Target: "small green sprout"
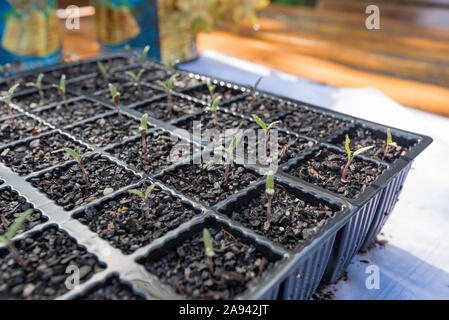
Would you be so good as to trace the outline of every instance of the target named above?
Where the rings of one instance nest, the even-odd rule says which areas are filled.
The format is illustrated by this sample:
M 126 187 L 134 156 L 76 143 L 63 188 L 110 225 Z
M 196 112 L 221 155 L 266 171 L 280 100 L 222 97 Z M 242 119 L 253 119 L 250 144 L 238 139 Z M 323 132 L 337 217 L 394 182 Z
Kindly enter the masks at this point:
M 255 114 L 252 115 L 257 124 L 264 130 L 265 134 L 265 154 L 267 154 L 268 145 L 269 137 L 270 130 L 275 126 L 279 124 L 281 122 L 279 121 L 275 121 L 271 123 L 267 126 L 267 124 Z
M 5 79 L 8 85 L 8 87 L 10 83 L 8 75 L 8 71 L 11 66 L 11 64 L 7 63 L 3 65 L 0 65 L 0 71 L 3 75 L 3 76 Z
M 146 139 L 146 135 L 148 131 L 148 122 L 147 124 L 148 118 L 148 114 L 146 113 L 142 116 L 141 121 L 141 123 L 139 127 L 139 132 L 141 133 L 142 141 L 142 147 L 144 158 L 144 165 L 147 164 L 148 160 L 147 152 Z
M 0 243 L 6 245 L 13 256 L 23 269 L 26 269 L 26 265 L 22 257 L 12 241 L 17 232 L 20 227 L 25 221 L 34 211 L 34 209 L 29 209 L 22 213 L 20 217 L 15 220 L 11 225 L 6 233 L 0 236 Z
M 242 133 L 238 133 L 237 136 L 236 134 L 227 149 L 223 146 L 217 147 L 216 150 L 224 151 L 226 154 L 226 161 L 225 176 L 225 180 L 224 182 L 226 186 L 228 181 L 229 170 L 233 153 L 240 141 L 243 135 Z
M 53 84 L 53 87 L 58 90 L 58 91 L 61 95 L 63 100 L 63 102 L 68 113 L 69 111 L 69 109 L 66 98 L 66 78 L 65 74 L 63 74 L 60 79 L 60 81 L 59 85 L 57 85 Z
M 387 155 L 389 146 L 391 146 L 395 148 L 399 147 L 398 146 L 396 142 L 393 142 L 392 138 L 391 131 L 388 127 L 387 130 L 387 139 L 384 151 L 384 158 Z
M 145 70 L 143 67 L 142 70 L 141 68 L 137 74 L 135 74 L 130 71 L 126 71 L 125 74 L 133 80 L 138 89 L 139 97 L 142 98 L 143 96 L 143 95 L 140 82 L 143 74 Z
M 113 84 L 109 83 L 109 85 L 110 93 L 112 97 L 112 101 L 114 102 L 118 115 L 119 120 L 121 125 L 123 125 L 123 119 L 121 113 L 119 104 L 120 100 L 120 93 L 118 92 Z
M 150 48 L 150 46 L 148 45 L 144 47 L 144 48 L 138 57 L 139 57 L 141 61 L 145 61 L 147 58 Z
M 267 219 L 264 225 L 264 230 L 268 230 L 270 226 L 271 222 L 271 202 L 275 192 L 274 185 L 274 180 L 273 171 L 272 173 L 271 171 L 267 173 L 266 184 L 266 189 L 265 191 L 267 199 Z
M 359 155 L 375 147 L 373 145 L 361 148 L 353 152 L 351 150 L 349 145 L 350 143 L 350 139 L 348 135 L 346 135 L 345 145 L 345 149 L 347 153 L 348 159 L 342 173 L 341 182 L 345 183 L 349 182 L 346 179 L 346 174 L 349 167 L 351 163 L 355 156 Z
M 207 85 L 207 87 L 211 96 L 211 101 L 214 101 L 215 97 L 215 91 L 217 87 L 214 83 L 213 85 L 209 78 L 206 83 Z
M 7 106 L 11 121 L 15 127 L 16 122 L 12 112 L 11 103 L 13 94 L 15 90 L 19 87 L 19 83 L 17 83 L 10 88 L 5 96 L 1 98 L 1 101 Z
M 70 148 L 64 148 L 65 152 L 67 152 L 70 156 L 74 158 L 78 164 L 80 168 L 87 186 L 89 189 L 90 187 L 90 185 L 87 174 L 84 167 L 84 160 L 87 156 L 91 154 L 91 152 L 87 152 L 80 156 L 76 151 Z
M 259 84 L 262 79 L 262 77 L 260 77 L 255 83 L 252 88 L 251 93 L 252 95 L 251 110 L 253 109 L 255 105 L 256 97 L 257 88 Z
M 146 207 L 145 210 L 145 221 L 147 222 L 149 219 L 150 204 L 149 200 L 149 196 L 152 190 L 154 189 L 155 185 L 156 184 L 151 184 L 151 185 L 147 187 L 147 189 L 143 192 L 139 190 L 135 189 L 128 190 L 128 193 L 137 195 L 138 196 L 144 201 Z
M 212 239 L 210 233 L 207 228 L 204 228 L 203 231 L 203 239 L 205 251 L 205 255 L 208 257 L 209 261 L 209 270 L 212 277 L 213 271 L 213 262 L 212 258 L 216 255 L 215 254 L 213 247 Z
M 128 44 L 126 44 L 124 48 L 123 47 L 124 52 L 128 54 L 129 52 L 130 54 L 131 48 L 132 47 Z
M 211 106 L 206 107 L 205 110 L 207 112 L 212 112 L 214 117 L 214 121 L 216 130 L 219 131 L 218 117 L 217 114 L 218 110 L 218 106 L 222 97 L 220 96 L 218 96 L 218 97 L 214 99 L 211 105 Z
M 161 80 L 157 80 L 157 83 L 163 88 L 167 95 L 167 100 L 169 111 L 169 115 L 171 119 L 173 112 L 173 107 L 171 93 L 173 88 L 173 84 L 175 79 L 177 76 L 177 74 L 173 74 L 166 83 L 162 82 Z
M 102 75 L 105 82 L 108 83 L 108 72 L 106 68 L 102 62 L 98 61 L 97 64 L 99 70 Z
M 39 94 L 40 98 L 40 104 L 42 105 L 44 102 L 44 94 L 42 88 L 42 80 L 44 76 L 44 74 L 42 73 L 40 73 L 36 81 L 37 82 L 30 82 L 26 83 L 26 87 L 33 87 L 37 89 L 38 89 Z

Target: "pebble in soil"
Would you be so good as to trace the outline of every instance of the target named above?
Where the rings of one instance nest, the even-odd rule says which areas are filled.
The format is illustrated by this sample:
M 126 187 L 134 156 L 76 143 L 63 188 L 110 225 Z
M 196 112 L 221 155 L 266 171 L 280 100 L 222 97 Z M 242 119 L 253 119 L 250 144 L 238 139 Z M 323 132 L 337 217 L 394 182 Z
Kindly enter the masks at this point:
M 170 118 L 169 107 L 166 96 L 157 100 L 145 103 L 136 107 L 135 109 L 140 112 L 144 113 L 148 113 L 149 116 L 159 120 L 166 121 L 170 121 L 176 118 L 196 112 L 205 107 L 200 104 L 192 101 L 192 100 L 181 98 L 177 96 L 171 96 L 173 112 Z
M 22 143 L 0 150 L 0 160 L 7 166 L 20 175 L 25 175 L 42 170 L 51 166 L 59 164 L 72 159 L 69 154 L 63 150 L 67 147 L 73 149 L 79 154 L 83 154 L 89 150 L 88 148 L 81 145 L 64 135 L 59 133 L 55 133 L 50 135 L 45 136 L 31 140 L 25 143 Z
M 187 164 L 176 167 L 173 171 L 169 170 L 164 171 L 164 173 L 159 179 L 165 184 L 174 188 L 180 192 L 208 206 L 212 206 L 254 183 L 259 176 L 241 166 L 232 163 L 229 170 L 228 183 L 224 184 L 225 170 L 225 165 L 214 163 L 211 161 L 200 164 Z
M 309 156 L 289 168 L 287 173 L 328 190 L 342 195 L 345 197 L 354 199 L 361 193 L 384 171 L 385 167 L 379 164 L 361 159 L 357 157 L 351 162 L 346 177 L 347 183 L 342 183 L 341 178 L 343 169 L 347 161 L 347 155 L 327 148 L 323 148 L 313 153 L 311 157 Z
M 5 144 L 19 140 L 25 138 L 31 137 L 37 135 L 46 131 L 50 130 L 51 128 L 39 121 L 33 118 L 26 115 L 23 115 L 15 118 L 16 122 L 15 126 L 11 119 L 6 119 L 0 122 L 0 145 Z
M 77 126 L 67 129 L 73 136 L 90 144 L 101 147 L 121 141 L 133 136 L 139 135 L 138 129 L 139 125 L 139 121 L 123 114 L 122 113 L 123 124 L 120 123 L 117 112 L 115 113 L 101 118 L 77 125 Z
M 139 180 L 138 176 L 134 175 L 131 171 L 119 166 L 105 157 L 96 154 L 85 159 L 84 166 L 88 176 L 90 187 L 87 187 L 81 171 L 78 164 L 74 163 L 59 167 L 38 176 L 30 178 L 29 182 L 66 210 L 71 210 L 91 201 L 102 197 L 106 194 L 116 191 Z
M 160 95 L 163 93 L 157 90 L 156 90 L 149 86 L 144 83 L 141 83 L 141 94 L 139 93 L 138 86 L 134 82 L 123 83 L 117 84 L 116 88 L 119 93 L 120 91 L 120 106 L 128 106 L 135 103 L 150 99 L 156 95 Z M 101 91 L 95 94 L 105 96 L 110 100 L 110 93 L 109 89 Z
M 34 299 L 45 300 L 57 298 L 69 291 L 65 283 L 68 276 L 66 272 L 67 267 L 73 265 L 79 267 L 80 285 L 91 278 L 94 273 L 101 271 L 103 267 L 94 255 L 89 253 L 82 247 L 77 245 L 76 241 L 65 233 L 51 227 L 39 233 L 21 240 L 16 241 L 14 244 L 26 264 L 26 270 L 21 267 L 6 248 L 0 249 L 0 299 L 26 299 L 30 300 Z
M 281 126 L 287 130 L 313 138 L 318 140 L 322 140 L 349 124 L 348 122 L 327 116 L 323 114 L 314 112 L 304 109 L 299 109 L 286 116 L 281 118 L 282 122 Z
M 210 93 L 206 84 L 198 87 L 193 88 L 183 92 L 185 94 L 210 104 L 212 101 Z M 214 94 L 215 97 L 222 96 L 221 102 L 222 101 L 234 98 L 244 93 L 244 91 L 238 89 L 227 87 L 228 86 L 217 85 Z
M 213 112 L 204 112 L 198 115 L 190 117 L 175 123 L 175 126 L 184 129 L 193 134 L 201 133 L 201 138 L 203 141 L 212 142 L 226 134 L 227 138 L 229 138 L 234 135 L 240 130 L 245 130 L 250 125 L 254 123 L 251 120 L 228 113 L 222 111 L 218 111 L 217 114 L 219 132 L 217 133 Z
M 105 283 L 96 286 L 92 289 L 90 289 L 87 293 L 76 298 L 76 300 L 144 300 L 144 297 L 134 292 L 131 285 L 122 282 L 118 276 L 114 276 L 108 279 L 107 279 Z
M 226 208 L 219 210 L 229 215 L 234 220 L 253 230 L 257 233 L 267 237 L 272 241 L 290 250 L 294 250 L 307 239 L 318 231 L 321 226 L 330 218 L 334 217 L 338 209 L 332 208 L 325 204 L 310 196 L 298 196 L 290 192 L 281 184 L 275 183 L 275 194 L 272 199 L 271 222 L 269 229 L 265 231 L 264 226 L 267 219 L 267 201 L 265 191 L 265 185 L 257 189 L 249 198 L 249 202 L 244 205 L 236 203 L 234 208 L 227 210 Z
M 14 191 L 9 188 L 0 189 L 0 234 L 4 234 L 9 229 L 11 225 L 16 219 L 20 217 L 22 213 L 29 209 L 33 208 L 33 205 L 31 203 L 27 202 L 25 198 L 21 196 L 15 191 Z M 39 210 L 35 210 L 25 221 L 18 230 L 16 234 L 20 234 L 31 229 L 37 225 L 47 221 L 48 220 Z
M 85 120 L 91 117 L 96 116 L 111 110 L 103 105 L 99 103 L 94 102 L 87 99 L 82 99 L 68 103 L 68 109 L 63 105 L 61 105 L 40 111 L 36 115 L 41 118 L 53 125 L 57 127 L 61 127 Z
M 213 258 L 213 273 L 211 274 L 209 268 L 209 259 L 205 256 L 202 232 L 197 232 L 175 248 L 166 248 L 158 258 L 147 257 L 140 261 L 145 267 L 147 271 L 157 276 L 166 284 L 171 286 L 176 293 L 187 298 L 196 299 L 232 299 L 246 290 L 251 285 L 258 282 L 265 272 L 269 271 L 273 268 L 275 259 L 269 259 L 252 244 L 240 239 L 227 230 L 218 227 L 208 229 L 211 235 L 215 254 Z
M 195 210 L 190 206 L 182 202 L 180 198 L 175 197 L 166 191 L 162 191 L 159 187 L 155 187 L 149 197 L 150 201 L 149 220 L 145 220 L 146 205 L 138 196 L 126 193 L 114 198 L 94 207 L 90 207 L 75 217 L 81 222 L 88 225 L 91 231 L 98 233 L 101 238 L 105 239 L 114 247 L 119 249 L 125 254 L 131 254 L 136 250 L 163 236 L 168 232 L 176 228 L 201 212 Z M 142 190 L 147 190 L 145 186 Z
M 372 145 L 376 146 L 363 154 L 377 160 L 384 161 L 388 163 L 392 163 L 397 159 L 405 155 L 413 144 L 413 142 L 402 139 L 392 136 L 393 142 L 397 142 L 398 147 L 389 146 L 385 155 L 384 153 L 387 137 L 387 133 L 386 132 L 377 131 L 361 127 L 357 127 L 347 132 L 351 140 L 350 144 L 351 150 L 355 150 Z M 337 138 L 335 142 L 344 148 L 345 142 L 345 134 Z
M 252 117 L 252 114 L 255 114 L 265 121 L 278 115 L 283 112 L 288 111 L 295 106 L 293 105 L 295 104 L 284 101 L 270 98 L 259 95 L 256 96 L 254 101 L 252 95 L 238 100 L 231 103 L 225 103 L 222 107 L 227 109 L 233 112 L 239 113 L 244 115 Z
M 62 103 L 63 100 L 61 95 L 57 89 L 51 87 L 49 88 L 43 89 L 44 99 L 42 103 L 38 90 L 33 90 L 32 92 L 18 96 L 13 98 L 13 103 L 21 107 L 26 111 L 31 111 L 49 104 L 58 103 Z M 76 96 L 68 92 L 67 91 L 66 96 L 67 100 L 72 98 Z
M 184 160 L 200 150 L 198 147 L 193 145 L 188 142 L 166 132 L 158 129 L 157 131 L 151 132 L 146 136 L 147 152 L 147 162 L 144 161 L 141 138 L 137 138 L 120 146 L 114 148 L 108 151 L 117 158 L 131 165 L 139 171 L 143 171 L 149 174 L 153 174 L 171 165 L 176 162 Z M 179 152 L 174 151 L 179 150 Z
M 243 139 L 244 145 L 244 155 L 245 163 L 255 164 L 257 163 L 267 165 L 274 162 L 276 160 L 271 158 L 277 157 L 277 163 L 279 164 L 284 163 L 298 156 L 313 146 L 314 142 L 305 139 L 298 136 L 277 130 L 277 136 L 274 128 L 270 130 L 269 142 L 267 150 L 267 154 L 265 154 L 265 132 L 261 129 L 253 130 L 254 136 L 250 135 L 252 131 L 246 131 Z M 277 155 L 271 153 L 270 146 L 273 144 L 278 147 Z M 260 140 L 261 145 L 258 144 Z M 261 152 L 258 151 L 260 147 Z

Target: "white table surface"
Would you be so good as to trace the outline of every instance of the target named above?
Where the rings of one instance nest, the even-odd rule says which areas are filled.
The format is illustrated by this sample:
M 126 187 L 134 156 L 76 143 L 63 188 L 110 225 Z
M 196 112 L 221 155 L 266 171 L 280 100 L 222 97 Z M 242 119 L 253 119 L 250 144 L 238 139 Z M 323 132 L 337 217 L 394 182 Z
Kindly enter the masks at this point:
M 400 199 L 378 238 L 388 240 L 386 246 L 378 246 L 363 255 L 356 255 L 348 269 L 348 278 L 328 287 L 335 295 L 335 299 L 449 299 L 449 119 L 402 106 L 372 87 L 355 89 L 327 86 L 245 61 L 207 50 L 195 61 L 181 65 L 182 69 L 213 76 L 245 85 L 252 84 L 261 76 L 260 89 L 391 126 L 431 136 L 435 140 L 415 161 L 404 186 Z M 365 282 L 368 276 L 365 272 L 368 265 L 377 265 L 380 271 L 380 289 L 366 289 Z

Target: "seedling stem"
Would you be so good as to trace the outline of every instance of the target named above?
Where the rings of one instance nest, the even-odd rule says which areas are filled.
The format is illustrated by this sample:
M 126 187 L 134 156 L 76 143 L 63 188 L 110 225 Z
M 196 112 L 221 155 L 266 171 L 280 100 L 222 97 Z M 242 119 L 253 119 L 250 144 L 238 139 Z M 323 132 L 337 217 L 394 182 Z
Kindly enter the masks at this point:
M 79 166 L 81 170 L 85 181 L 88 189 L 89 187 L 90 189 L 90 185 L 87 174 L 84 167 L 84 159 L 92 152 L 87 152 L 84 154 L 80 156 L 76 151 L 70 148 L 64 148 L 65 152 L 66 152 L 75 159 Z
M 359 149 L 354 152 L 352 152 L 349 145 L 350 143 L 350 139 L 348 135 L 346 135 L 345 145 L 345 149 L 347 153 L 348 159 L 342 173 L 341 182 L 346 183 L 350 182 L 346 179 L 346 177 L 347 171 L 350 165 L 354 158 L 354 157 L 367 151 L 373 148 L 375 146 L 373 145 L 365 147 Z
M 154 189 L 155 185 L 156 184 L 151 184 L 145 191 L 145 193 L 142 192 L 142 191 L 135 189 L 128 190 L 128 193 L 137 195 L 138 196 L 144 201 L 145 205 L 145 221 L 147 222 L 149 219 L 150 205 L 149 196 L 152 190 Z
M 120 98 L 120 93 L 118 92 L 113 84 L 109 83 L 109 87 L 113 102 L 114 102 L 118 115 L 119 120 L 121 125 L 123 125 L 123 121 L 121 113 L 119 104 Z

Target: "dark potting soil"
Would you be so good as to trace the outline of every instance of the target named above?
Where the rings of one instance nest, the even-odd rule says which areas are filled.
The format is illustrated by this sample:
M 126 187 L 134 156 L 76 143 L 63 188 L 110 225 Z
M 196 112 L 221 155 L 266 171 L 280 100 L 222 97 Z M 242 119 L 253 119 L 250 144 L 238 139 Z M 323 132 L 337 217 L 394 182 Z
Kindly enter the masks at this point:
M 0 108 L 0 119 L 3 118 L 8 118 L 10 115 L 8 109 L 5 105 L 2 104 Z M 19 113 L 20 112 L 13 108 L 11 108 L 12 114 L 14 115 Z
M 231 163 L 228 178 L 228 183 L 224 185 L 225 169 L 225 164 L 216 164 L 211 161 L 206 163 L 198 164 L 187 164 L 177 167 L 173 171 L 165 170 L 163 175 L 159 179 L 164 183 L 200 202 L 207 206 L 212 206 L 245 188 L 257 180 L 258 176 L 241 166 Z
M 91 278 L 94 273 L 101 271 L 103 267 L 94 255 L 89 253 L 74 240 L 65 233 L 51 227 L 42 232 L 15 242 L 14 244 L 27 266 L 25 270 L 18 264 L 11 254 L 6 248 L 0 249 L 0 299 L 36 299 L 43 300 L 53 299 L 62 295 L 69 291 L 65 283 L 66 279 L 71 275 L 66 272 L 67 267 L 73 265 L 79 267 L 80 277 L 80 285 Z
M 96 73 L 99 71 L 97 61 L 94 62 L 82 63 L 78 65 L 69 66 L 64 68 L 59 69 L 48 73 L 55 79 L 59 80 L 64 73 L 68 82 L 76 78 L 81 76 L 85 76 L 89 74 Z M 108 59 L 101 60 L 101 61 L 105 67 L 109 72 L 113 69 L 120 67 L 122 67 L 127 64 L 129 60 L 125 58 L 119 57 Z
M 51 129 L 51 128 L 35 119 L 25 115 L 23 115 L 15 118 L 16 122 L 15 127 L 11 120 L 7 119 L 0 122 L 0 145 L 5 144 L 19 140 L 25 138 L 31 137 L 38 134 L 42 133 Z
M 135 167 L 140 171 L 144 171 L 149 174 L 153 174 L 179 161 L 184 160 L 184 157 L 189 157 L 201 149 L 191 144 L 186 141 L 171 135 L 167 132 L 160 130 L 156 131 L 150 132 L 146 138 L 148 160 L 145 164 L 142 148 L 142 138 L 137 138 L 120 146 L 107 150 L 117 158 Z M 174 150 L 182 150 L 182 153 L 175 153 Z
M 87 186 L 82 173 L 78 164 L 74 163 L 69 164 L 62 167 L 58 167 L 41 175 L 29 179 L 32 185 L 44 193 L 51 199 L 66 210 L 71 210 L 93 200 L 104 196 L 110 188 L 114 191 L 116 191 L 139 180 L 138 176 L 134 175 L 131 171 L 119 166 L 105 157 L 96 154 L 85 159 L 84 166 L 88 176 L 90 187 Z
M 41 118 L 53 125 L 57 127 L 62 127 L 99 115 L 108 111 L 112 110 L 99 103 L 95 102 L 85 99 L 81 99 L 68 103 L 68 110 L 64 105 L 60 105 L 53 107 L 37 112 L 36 115 Z
M 106 282 L 91 289 L 85 294 L 81 296 L 76 298 L 76 300 L 144 300 L 144 297 L 134 292 L 134 291 L 130 285 L 122 282 L 118 276 L 114 276 L 106 280 Z
M 67 129 L 71 134 L 79 139 L 96 146 L 101 147 L 121 141 L 133 136 L 139 135 L 138 129 L 139 125 L 139 121 L 122 114 L 123 124 L 120 123 L 117 113 L 101 118 L 77 125 L 77 126 Z
M 103 96 L 110 100 L 111 97 L 109 91 L 109 83 L 111 83 L 117 88 L 121 84 L 127 83 L 127 80 L 117 77 L 113 75 L 108 76 L 107 80 L 100 74 L 96 74 L 95 76 L 84 78 L 73 82 L 69 84 L 70 89 L 80 91 L 86 93 L 92 94 L 104 90 Z
M 387 133 L 373 130 L 361 127 L 359 127 L 350 130 L 347 134 L 351 140 L 350 144 L 351 150 L 356 150 L 366 146 L 375 145 L 375 147 L 365 152 L 364 155 L 371 157 L 377 160 L 384 161 L 390 164 L 407 153 L 412 143 L 404 140 L 403 139 L 399 140 L 396 137 L 392 136 L 393 142 L 397 142 L 398 147 L 389 146 L 385 155 L 384 153 L 387 137 Z M 343 135 L 338 137 L 337 144 L 344 148 L 345 142 L 345 135 Z
M 139 65 L 128 68 L 125 70 L 121 70 L 120 73 L 120 77 L 122 77 L 128 80 L 128 81 L 132 81 L 132 78 L 127 75 L 126 72 L 128 71 L 134 73 L 136 76 L 140 71 L 142 69 L 146 70 L 142 73 L 141 79 L 142 81 L 146 82 L 147 80 L 153 82 L 154 79 L 163 79 L 169 76 L 171 74 L 170 73 L 162 68 L 157 67 L 153 65 L 142 64 L 144 65 Z
M 265 121 L 278 115 L 282 112 L 288 111 L 293 107 L 293 103 L 288 103 L 284 101 L 272 99 L 258 95 L 256 95 L 254 103 L 252 95 L 251 95 L 236 101 L 222 105 L 222 107 L 227 109 L 233 112 L 239 113 L 247 116 L 252 117 L 252 114 L 255 114 Z
M 45 136 L 31 140 L 25 143 L 21 143 L 7 148 L 0 151 L 0 160 L 7 166 L 20 175 L 26 175 L 64 162 L 72 159 L 69 154 L 64 151 L 66 147 L 74 149 L 79 154 L 83 154 L 89 150 L 89 149 L 77 143 L 66 136 L 59 133 L 55 133 L 50 135 Z
M 166 249 L 155 262 L 150 256 L 141 260 L 147 271 L 159 277 L 165 283 L 171 286 L 179 295 L 193 299 L 231 299 L 245 291 L 250 285 L 259 281 L 262 275 L 274 267 L 274 262 L 265 257 L 254 245 L 241 240 L 230 231 L 220 228 L 208 228 L 211 235 L 215 255 L 212 259 L 214 272 L 210 273 L 210 262 L 205 253 L 202 232 L 197 232 L 190 237 L 180 245 L 172 249 Z
M 295 135 L 287 133 L 283 131 L 277 130 L 277 144 L 278 148 L 277 161 L 278 164 L 284 163 L 298 156 L 313 146 L 314 142 L 305 139 Z M 275 139 L 275 128 L 270 130 L 269 142 L 266 156 L 264 151 L 265 145 L 265 133 L 262 129 L 254 130 L 254 138 L 255 143 L 249 143 L 249 139 L 246 135 L 244 138 L 244 159 L 247 161 L 251 160 L 250 164 L 254 164 L 258 163 L 268 165 L 274 161 L 271 158 L 272 154 L 270 150 L 270 145 L 271 141 L 276 141 L 270 139 Z M 259 154 L 259 148 L 263 148 L 261 154 Z M 259 146 L 259 135 L 260 139 L 261 146 Z
M 220 132 L 217 134 L 213 112 L 204 112 L 198 115 L 190 117 L 175 123 L 175 126 L 186 130 L 190 133 L 201 133 L 202 137 L 202 140 L 211 142 L 215 139 L 224 135 L 227 130 L 226 134 L 230 137 L 236 133 L 239 129 L 244 130 L 253 123 L 250 120 L 224 112 L 218 111 L 217 113 L 218 125 Z
M 210 93 L 206 84 L 198 87 L 193 88 L 183 92 L 185 94 L 210 104 L 212 101 Z M 243 91 L 232 88 L 225 86 L 217 85 L 214 94 L 215 97 L 221 96 L 222 97 L 221 101 L 227 100 L 238 96 L 244 93 Z
M 234 220 L 253 230 L 257 233 L 265 236 L 275 243 L 279 244 L 285 248 L 292 250 L 296 248 L 312 235 L 316 233 L 326 220 L 335 216 L 335 210 L 320 202 L 311 200 L 304 197 L 301 198 L 289 192 L 284 186 L 275 183 L 275 194 L 272 199 L 271 218 L 271 223 L 268 230 L 264 230 L 264 225 L 267 219 L 267 201 L 265 191 L 265 185 L 258 189 L 257 193 L 250 197 L 248 204 L 235 206 L 237 207 L 227 214 Z
M 17 83 L 21 84 L 18 87 L 15 92 L 18 92 L 22 90 L 29 89 L 29 87 L 26 87 L 26 83 L 31 82 L 35 82 L 37 78 L 37 76 L 31 75 L 25 75 L 27 76 L 20 77 L 14 76 L 16 77 L 10 77 L 9 80 L 9 84 L 7 81 L 3 81 L 4 77 L 1 78 L 0 85 L 0 95 L 4 96 L 11 87 Z M 44 75 L 43 81 L 44 83 L 46 79 Z
M 15 220 L 20 217 L 22 213 L 29 209 L 33 208 L 32 204 L 27 202 L 25 198 L 21 196 L 15 191 L 8 188 L 0 189 L 0 234 L 4 234 Z M 16 235 L 20 234 L 31 229 L 37 225 L 47 221 L 48 219 L 39 211 L 35 210 L 25 221 L 20 227 L 17 232 Z
M 173 90 L 178 92 L 183 91 L 187 88 L 189 88 L 205 82 L 200 78 L 193 75 L 194 74 L 190 75 L 187 73 L 181 73 L 177 72 L 177 75 L 173 83 Z M 146 82 L 160 89 L 161 90 L 163 90 L 156 80 L 143 80 L 146 81 Z M 173 71 L 169 73 L 165 73 L 167 74 L 163 77 L 158 79 L 164 82 L 168 81 L 168 79 L 173 75 Z
M 172 96 L 173 109 L 173 113 L 170 118 L 169 108 L 166 95 L 164 98 L 158 99 L 154 101 L 148 102 L 138 106 L 135 109 L 140 112 L 144 113 L 148 113 L 149 116 L 159 120 L 166 121 L 170 121 L 176 118 L 186 115 L 191 114 L 200 110 L 204 107 L 200 104 L 187 99 L 181 98 L 176 96 Z
M 119 249 L 125 254 L 130 254 L 153 241 L 153 240 L 161 237 L 171 230 L 175 229 L 183 223 L 200 213 L 191 207 L 184 203 L 179 198 L 175 197 L 168 192 L 155 187 L 149 196 L 150 202 L 149 221 L 145 220 L 146 205 L 138 196 L 127 193 L 123 194 L 94 207 L 90 207 L 75 217 L 81 222 L 88 225 L 91 231 L 98 233 L 101 238 L 105 239 L 114 247 Z M 140 190 L 146 190 L 146 185 Z
M 131 82 L 117 84 L 116 88 L 119 93 L 120 91 L 120 106 L 128 106 L 135 103 L 144 101 L 154 97 L 155 95 L 159 95 L 163 94 L 163 93 L 149 86 L 144 83 L 141 83 L 141 89 L 142 95 L 140 95 L 137 85 Z M 96 93 L 96 95 L 100 95 L 105 97 L 109 100 L 111 98 L 109 89 L 100 92 L 100 94 Z
M 43 89 L 44 98 L 43 103 L 41 103 L 40 96 L 37 90 L 35 90 L 29 93 L 14 97 L 12 102 L 21 107 L 26 111 L 31 111 L 49 104 L 58 103 L 62 103 L 63 99 L 60 93 L 54 88 Z M 76 96 L 68 92 L 67 91 L 66 96 L 67 100 L 74 97 Z
M 377 163 L 366 161 L 358 157 L 353 160 L 350 165 L 346 175 L 347 184 L 341 181 L 342 172 L 347 162 L 347 156 L 327 148 L 323 148 L 313 153 L 312 157 L 308 156 L 297 164 L 291 166 L 287 173 L 294 176 L 302 179 L 313 184 L 342 195 L 348 198 L 355 198 L 361 193 L 384 171 L 385 167 Z
M 286 129 L 318 140 L 322 140 L 349 124 L 348 122 L 330 117 L 322 114 L 313 112 L 305 109 L 299 109 L 281 118 L 282 122 L 281 126 Z

